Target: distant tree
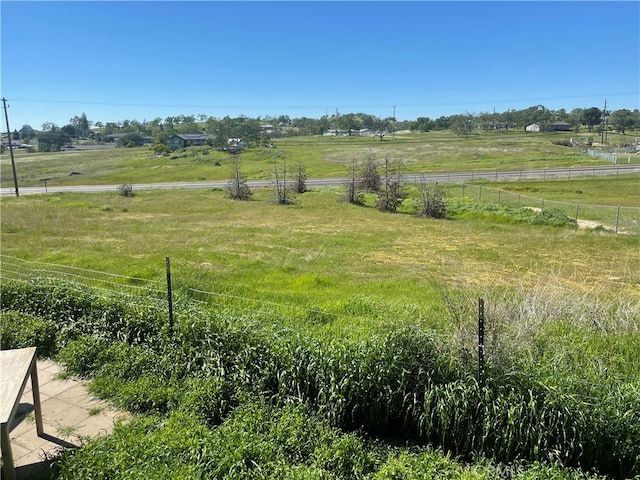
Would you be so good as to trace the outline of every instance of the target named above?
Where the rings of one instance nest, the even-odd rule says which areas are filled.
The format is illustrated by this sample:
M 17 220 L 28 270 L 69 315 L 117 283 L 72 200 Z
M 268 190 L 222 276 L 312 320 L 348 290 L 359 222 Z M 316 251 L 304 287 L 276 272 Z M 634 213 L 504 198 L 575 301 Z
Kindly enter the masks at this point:
M 244 175 L 242 173 L 240 167 L 240 156 L 236 154 L 233 158 L 232 169 L 232 175 L 227 184 L 227 190 L 229 197 L 234 200 L 249 200 L 252 194 L 251 190 Z
M 358 130 L 363 127 L 360 118 L 356 116 L 356 115 L 352 113 L 347 113 L 349 114 L 341 115 L 338 119 L 338 127 L 342 130 L 346 130 L 349 136 L 351 136 L 354 130 Z
M 295 192 L 301 194 L 307 192 L 307 177 L 306 170 L 304 164 L 298 160 L 296 169 L 292 175 L 292 185 Z
M 73 126 L 78 136 L 85 137 L 89 135 L 91 122 L 89 122 L 85 113 L 83 112 L 80 117 L 76 116 L 69 120 L 69 124 Z
M 405 196 L 404 188 L 404 184 L 401 173 L 402 162 L 397 161 L 393 161 L 386 157 L 382 168 L 383 172 L 382 181 L 379 192 L 376 206 L 379 211 L 396 212 Z
M 627 109 L 622 109 L 613 111 L 610 117 L 610 121 L 613 127 L 620 131 L 623 134 L 625 134 L 626 130 L 632 129 L 637 126 L 637 119 L 633 112 Z
M 26 124 L 24 125 L 23 125 L 19 131 L 20 134 L 22 139 L 24 139 L 31 138 L 36 136 L 36 132 L 35 131 L 30 125 Z
M 463 115 L 457 115 L 453 116 L 451 121 L 450 128 L 452 131 L 458 135 L 463 136 L 466 138 L 470 135 L 474 127 L 473 115 L 468 114 Z
M 587 125 L 589 131 L 592 132 L 594 126 L 599 125 L 602 121 L 602 111 L 597 107 L 593 107 L 583 110 L 581 120 L 583 124 Z
M 37 136 L 38 144 L 38 150 L 42 152 L 51 152 L 60 151 L 63 146 L 71 142 L 71 137 L 66 133 L 60 129 L 57 129 L 52 131 L 44 131 Z
M 46 122 L 42 124 L 41 128 L 42 132 L 52 132 L 58 130 L 59 128 L 55 123 L 51 122 Z
M 14 130 L 14 131 L 11 136 L 12 136 L 12 140 L 20 140 L 21 138 L 20 133 L 16 130 Z
M 435 123 L 427 117 L 418 117 L 415 121 L 411 123 L 411 130 L 416 131 L 427 132 L 433 129 Z
M 78 133 L 76 129 L 73 125 L 69 124 L 65 125 L 66 126 L 61 127 L 61 130 L 71 137 L 79 136 L 78 135 Z

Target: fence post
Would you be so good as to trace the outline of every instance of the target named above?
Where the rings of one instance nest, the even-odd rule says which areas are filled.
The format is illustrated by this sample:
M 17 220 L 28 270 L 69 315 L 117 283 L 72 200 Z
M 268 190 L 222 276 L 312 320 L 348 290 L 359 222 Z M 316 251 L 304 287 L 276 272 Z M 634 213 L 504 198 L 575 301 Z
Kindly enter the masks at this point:
M 575 218 L 577 224 L 578 221 L 579 207 L 579 203 L 576 203 L 576 209 Z
M 520 208 L 520 203 L 521 195 L 519 192 L 518 196 L 518 200 L 517 207 Z
M 617 206 L 616 224 L 615 232 L 616 234 L 618 233 L 619 225 L 620 209 L 620 205 Z
M 495 173 L 495 181 L 499 180 L 498 179 L 498 170 L 496 170 Z
M 465 185 L 463 182 L 462 187 L 462 197 L 464 197 L 465 189 Z
M 484 325 L 485 321 L 484 302 L 483 298 L 479 298 L 479 303 L 478 328 L 478 382 L 482 390 L 485 386 L 484 369 Z
M 479 194 L 478 201 L 481 201 L 482 191 L 482 185 L 480 185 L 479 188 Z
M 171 275 L 170 262 L 170 258 L 166 256 L 166 266 L 167 288 L 168 301 L 169 319 L 169 328 L 171 332 L 173 329 L 173 309 L 172 292 Z
M 498 204 L 502 203 L 501 202 L 501 191 L 499 188 L 498 193 Z

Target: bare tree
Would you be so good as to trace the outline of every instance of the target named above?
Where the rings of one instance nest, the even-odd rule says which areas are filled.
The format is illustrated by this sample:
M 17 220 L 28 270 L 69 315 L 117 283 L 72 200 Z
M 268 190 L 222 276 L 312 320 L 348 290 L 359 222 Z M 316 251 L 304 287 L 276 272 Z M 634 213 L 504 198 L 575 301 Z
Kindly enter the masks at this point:
M 424 217 L 428 217 L 440 219 L 446 217 L 447 209 L 442 190 L 438 184 L 428 185 L 424 179 L 420 185 L 418 210 L 416 211 L 417 215 Z
M 381 177 L 378 164 L 374 153 L 370 151 L 367 155 L 360 169 L 359 181 L 358 182 L 358 188 L 366 192 L 377 193 L 381 187 Z
M 380 211 L 396 212 L 404 197 L 404 181 L 401 174 L 401 169 L 402 163 L 399 161 L 393 161 L 386 157 L 383 166 L 383 173 L 381 181 L 381 185 L 378 196 L 378 200 L 376 206 Z
M 344 184 L 345 192 L 343 197 L 343 201 L 353 204 L 358 205 L 364 205 L 364 196 L 362 192 L 359 188 L 359 180 L 357 174 L 357 166 L 355 161 L 353 161 L 351 166 L 350 177 L 346 179 Z
M 227 190 L 229 197 L 234 200 L 249 200 L 252 194 L 251 190 L 247 183 L 246 179 L 240 169 L 240 155 L 233 156 L 232 175 L 227 184 Z
M 294 203 L 293 188 L 288 184 L 287 180 L 286 159 L 283 159 L 282 169 L 279 169 L 277 164 L 274 165 L 275 202 L 281 205 L 289 205 Z
M 301 194 L 306 192 L 307 188 L 306 184 L 307 176 L 305 168 L 301 161 L 297 161 L 297 167 L 295 171 L 292 176 L 292 180 L 293 186 L 294 191 Z

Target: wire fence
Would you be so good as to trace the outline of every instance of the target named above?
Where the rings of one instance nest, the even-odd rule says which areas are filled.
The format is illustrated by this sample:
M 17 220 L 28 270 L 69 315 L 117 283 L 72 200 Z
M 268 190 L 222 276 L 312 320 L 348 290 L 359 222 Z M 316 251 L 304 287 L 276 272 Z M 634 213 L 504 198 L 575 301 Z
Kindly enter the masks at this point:
M 168 293 L 170 289 L 168 281 L 125 276 L 94 270 L 49 263 L 26 260 L 8 255 L 0 254 L 0 280 L 27 283 L 53 281 L 63 283 L 65 288 L 84 296 L 90 296 L 96 299 L 111 299 L 115 297 L 133 304 L 143 299 L 147 302 L 151 301 L 155 309 L 170 316 L 170 302 L 175 304 L 178 315 L 195 304 L 250 322 L 261 322 L 267 320 L 272 325 L 278 325 L 283 331 L 301 325 L 317 327 L 317 332 L 323 334 L 323 326 L 329 325 L 334 333 L 339 332 L 342 336 L 353 337 L 370 337 L 374 330 L 381 332 L 398 325 L 402 320 L 400 314 L 390 314 L 389 310 L 381 310 L 385 316 L 373 319 L 369 310 L 366 315 L 351 314 L 347 311 L 331 311 L 327 309 L 305 307 L 298 304 L 277 302 L 243 296 L 201 290 L 189 287 L 174 288 L 172 298 Z M 411 312 L 412 316 L 406 315 L 404 319 L 415 318 L 415 312 Z M 375 328 L 371 328 L 374 319 Z
M 590 228 L 599 228 L 617 233 L 632 234 L 640 234 L 640 207 L 598 205 L 567 202 L 563 202 L 534 197 L 477 184 L 468 184 L 448 183 L 442 186 L 448 198 L 464 197 L 483 203 L 508 205 L 517 208 L 530 208 L 541 211 L 550 211 L 561 212 L 578 223 L 578 225 Z

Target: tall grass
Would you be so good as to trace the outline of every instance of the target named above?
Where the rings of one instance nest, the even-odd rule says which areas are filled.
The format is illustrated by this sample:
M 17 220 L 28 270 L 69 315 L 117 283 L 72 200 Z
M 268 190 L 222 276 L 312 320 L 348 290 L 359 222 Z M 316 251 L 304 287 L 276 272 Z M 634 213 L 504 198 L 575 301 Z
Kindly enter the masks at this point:
M 4 282 L 2 286 L 2 310 L 25 312 L 55 326 L 57 356 L 72 373 L 93 377 L 93 391 L 111 398 L 122 407 L 142 413 L 167 415 L 175 411 L 192 411 L 211 427 L 219 424 L 248 397 L 261 398 L 273 406 L 302 405 L 340 429 L 362 431 L 375 437 L 432 444 L 469 460 L 479 454 L 503 463 L 521 460 L 556 462 L 588 471 L 592 469 L 620 478 L 640 474 L 640 402 L 637 369 L 631 347 L 638 342 L 638 306 L 618 305 L 593 310 L 590 317 L 605 326 L 627 329 L 616 333 L 620 357 L 605 366 L 612 371 L 612 379 L 597 380 L 600 363 L 582 364 L 577 354 L 583 345 L 566 342 L 558 347 L 549 335 L 554 325 L 569 321 L 573 331 L 591 331 L 592 324 L 584 326 L 585 320 L 564 318 L 570 311 L 562 303 L 532 319 L 532 340 L 528 347 L 516 333 L 509 333 L 504 317 L 493 327 L 486 388 L 477 386 L 472 349 L 446 336 L 416 328 L 406 328 L 360 340 L 321 341 L 300 331 L 281 329 L 250 317 L 193 308 L 182 311 L 173 332 L 143 305 L 125 306 L 114 300 L 96 302 L 64 285 L 46 285 Z M 515 296 L 502 308 L 513 313 L 515 304 L 527 299 Z M 593 348 L 605 362 L 607 348 Z M 564 365 L 557 362 L 558 355 L 564 356 Z M 461 333 L 468 327 L 460 322 Z M 523 313 L 525 319 L 536 315 Z

